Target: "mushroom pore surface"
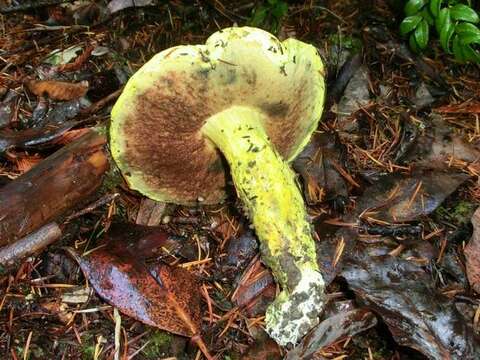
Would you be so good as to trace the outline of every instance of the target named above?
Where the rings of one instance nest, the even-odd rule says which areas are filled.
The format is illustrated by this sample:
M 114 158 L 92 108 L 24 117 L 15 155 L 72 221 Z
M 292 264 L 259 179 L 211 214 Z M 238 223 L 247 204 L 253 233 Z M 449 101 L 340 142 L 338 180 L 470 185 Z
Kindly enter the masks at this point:
M 325 86 L 323 81 L 324 73 L 322 62 L 315 48 L 292 38 L 281 42 L 267 32 L 252 28 L 228 28 L 213 34 L 204 45 L 179 46 L 165 50 L 155 56 L 132 76 L 113 109 L 110 131 L 110 143 L 113 156 L 131 188 L 135 189 L 153 199 L 181 204 L 195 204 L 201 197 L 206 204 L 220 202 L 225 196 L 225 175 L 228 169 L 215 145 L 204 135 L 202 129 L 210 117 L 235 106 L 244 106 L 261 113 L 261 124 L 274 148 L 285 160 L 290 161 L 301 151 L 316 128 L 323 108 Z

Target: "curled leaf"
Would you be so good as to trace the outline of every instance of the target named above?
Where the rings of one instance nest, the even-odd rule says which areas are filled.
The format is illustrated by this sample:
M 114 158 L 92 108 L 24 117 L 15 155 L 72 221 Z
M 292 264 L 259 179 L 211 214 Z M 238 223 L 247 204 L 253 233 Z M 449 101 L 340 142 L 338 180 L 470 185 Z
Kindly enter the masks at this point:
M 400 33 L 403 37 L 404 36 L 415 29 L 420 22 L 422 21 L 422 17 L 419 15 L 413 15 L 415 16 L 410 16 L 405 18 L 400 25 Z
M 442 47 L 447 53 L 451 53 L 450 45 L 450 41 L 453 34 L 455 30 L 455 26 L 454 25 L 448 17 L 443 28 L 441 29 L 440 34 L 440 43 Z
M 51 80 L 31 80 L 26 83 L 28 90 L 37 96 L 47 96 L 53 100 L 59 100 L 66 101 L 75 99 L 79 98 L 83 96 L 87 93 L 89 86 L 88 82 L 84 81 L 77 83 L 73 83 Z
M 431 0 L 429 8 L 430 8 L 430 11 L 434 17 L 438 17 L 441 7 L 443 0 Z
M 476 26 L 470 23 L 466 22 L 462 22 L 458 24 L 457 24 L 455 29 L 456 33 L 461 34 L 476 34 L 480 36 L 480 29 Z
M 416 14 L 427 4 L 427 0 L 409 0 L 406 4 L 404 10 L 406 16 L 411 16 Z
M 440 33 L 442 29 L 445 25 L 448 22 L 446 21 L 451 22 L 451 17 L 449 8 L 445 8 L 441 9 L 435 21 L 435 26 L 438 34 L 439 33 Z
M 472 23 L 478 23 L 480 20 L 478 15 L 475 10 L 464 4 L 458 4 L 456 5 L 451 7 L 450 9 L 451 17 L 455 20 L 460 21 L 464 21 Z
M 415 39 L 418 45 L 418 46 L 421 50 L 425 49 L 428 43 L 429 35 L 429 26 L 426 20 L 422 19 L 421 23 L 420 21 L 414 32 Z

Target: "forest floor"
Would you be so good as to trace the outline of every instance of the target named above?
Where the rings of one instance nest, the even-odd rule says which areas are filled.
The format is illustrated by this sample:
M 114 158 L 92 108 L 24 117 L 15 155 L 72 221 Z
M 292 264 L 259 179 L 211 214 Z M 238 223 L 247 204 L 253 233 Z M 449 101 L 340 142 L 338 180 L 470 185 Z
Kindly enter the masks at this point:
M 480 359 L 480 212 L 474 213 L 480 202 L 480 66 L 455 62 L 434 39 L 423 55 L 413 54 L 397 31 L 404 14 L 385 0 L 357 1 L 254 2 L 250 1 L 137 1 L 137 7 L 130 1 L 0 1 L 0 202 L 19 181 L 53 154 L 75 142 L 93 126 L 108 125 L 110 111 L 128 78 L 156 53 L 179 44 L 201 44 L 216 30 L 232 26 L 257 26 L 276 34 L 280 40 L 293 37 L 316 46 L 324 59 L 328 73 L 326 105 L 321 124 L 308 145 L 291 166 L 297 171 L 316 236 L 319 265 L 328 283 L 329 304 L 318 327 L 294 349 L 281 348 L 264 333 L 264 312 L 278 290 L 270 273 L 259 260 L 257 240 L 241 210 L 233 188 L 223 205 L 186 207 L 152 201 L 131 190 L 111 169 L 98 189 L 53 218 L 32 227 L 37 228 L 48 222 L 60 230 L 55 242 L 24 257 L 0 264 L 0 359 L 202 359 L 202 343 L 217 359 Z M 165 306 L 173 297 L 191 320 L 179 325 L 178 308 Z M 19 201 L 35 207 L 29 197 Z

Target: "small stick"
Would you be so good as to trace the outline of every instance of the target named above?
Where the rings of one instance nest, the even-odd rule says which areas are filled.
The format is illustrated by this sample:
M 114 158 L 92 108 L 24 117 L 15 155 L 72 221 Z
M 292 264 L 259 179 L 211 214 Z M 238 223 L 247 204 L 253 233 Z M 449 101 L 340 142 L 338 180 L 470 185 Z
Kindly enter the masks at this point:
M 62 234 L 61 230 L 57 223 L 53 222 L 42 227 L 38 230 L 11 244 L 6 246 L 0 250 L 0 264 L 4 265 L 11 264 L 42 249 L 51 244 L 60 238 Z

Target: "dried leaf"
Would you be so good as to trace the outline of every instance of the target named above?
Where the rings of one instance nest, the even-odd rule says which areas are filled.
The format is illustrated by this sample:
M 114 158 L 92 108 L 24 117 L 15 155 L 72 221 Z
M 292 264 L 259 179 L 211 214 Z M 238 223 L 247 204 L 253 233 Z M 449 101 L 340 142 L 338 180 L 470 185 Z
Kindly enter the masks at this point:
M 186 270 L 161 264 L 149 269 L 143 264 L 135 260 L 134 256 L 122 247 L 110 245 L 107 248 L 100 249 L 85 257 L 80 256 L 72 249 L 68 249 L 78 262 L 83 272 L 98 295 L 128 316 L 132 317 L 144 323 L 179 335 L 191 337 L 199 332 L 201 323 L 200 300 L 198 284 L 191 274 Z
M 42 158 L 38 155 L 32 155 L 30 156 L 25 154 L 24 156 L 19 156 L 16 160 L 16 166 L 19 173 L 23 173 L 28 171 L 42 160 Z
M 473 233 L 471 238 L 469 242 L 466 246 L 464 250 L 464 254 L 466 259 L 466 270 L 468 279 L 471 287 L 478 293 L 480 293 L 480 208 L 478 208 L 472 217 Z
M 355 293 L 359 301 L 382 317 L 397 342 L 402 345 L 412 347 L 431 359 L 480 359 L 480 338 L 476 335 L 471 327 L 456 309 L 453 303 L 435 289 L 431 278 L 420 266 L 397 257 L 385 256 L 374 256 L 374 248 L 358 245 L 354 255 L 349 258 L 341 275 L 347 281 L 348 285 Z
M 30 92 L 37 96 L 47 96 L 54 100 L 61 100 L 66 101 L 75 99 L 79 98 L 83 96 L 88 92 L 89 85 L 87 81 L 82 81 L 78 83 L 73 83 L 51 80 L 31 80 L 27 82 L 27 86 Z
M 297 347 L 288 352 L 285 360 L 309 359 L 320 349 L 348 336 L 353 336 L 376 325 L 377 321 L 375 315 L 371 312 L 365 309 L 357 309 L 346 312 L 342 312 L 326 319 L 313 329 L 302 341 Z

